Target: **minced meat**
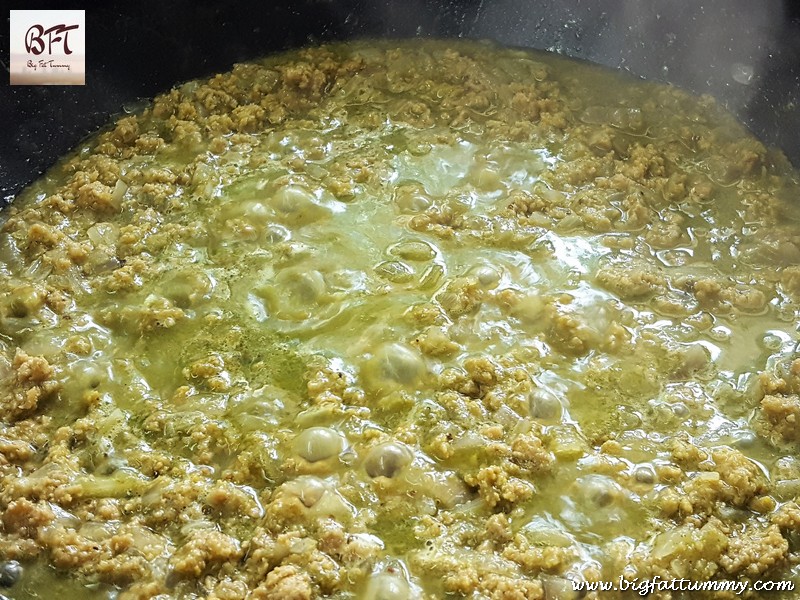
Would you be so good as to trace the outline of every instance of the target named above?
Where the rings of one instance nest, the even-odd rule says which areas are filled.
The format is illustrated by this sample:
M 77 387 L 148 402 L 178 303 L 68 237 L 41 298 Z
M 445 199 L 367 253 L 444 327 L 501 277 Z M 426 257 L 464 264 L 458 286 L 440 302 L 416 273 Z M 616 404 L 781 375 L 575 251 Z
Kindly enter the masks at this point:
M 741 584 L 761 579 L 797 581 L 800 477 L 800 360 L 797 356 L 800 283 L 799 175 L 714 102 L 668 86 L 637 81 L 555 56 L 463 41 L 414 40 L 326 45 L 243 63 L 211 78 L 184 83 L 88 139 L 15 199 L 0 216 L 0 560 L 21 562 L 23 573 L 11 597 L 275 599 L 357 598 L 489 598 L 499 600 L 574 598 L 573 582 L 685 578 Z M 614 592 L 589 592 L 586 598 L 619 598 Z

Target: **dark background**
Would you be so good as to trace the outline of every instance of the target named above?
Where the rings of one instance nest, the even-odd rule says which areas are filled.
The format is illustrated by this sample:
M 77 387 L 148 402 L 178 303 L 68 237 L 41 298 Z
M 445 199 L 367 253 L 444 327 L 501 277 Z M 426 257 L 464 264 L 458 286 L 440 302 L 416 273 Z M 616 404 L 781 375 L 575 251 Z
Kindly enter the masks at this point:
M 138 99 L 149 98 L 181 81 L 230 69 L 231 64 L 282 49 L 316 42 L 357 37 L 399 37 L 422 36 L 489 38 L 506 44 L 552 50 L 629 71 L 634 75 L 671 82 L 699 93 L 709 92 L 721 100 L 767 143 L 782 147 L 796 166 L 800 166 L 800 4 L 792 0 L 547 0 L 283 0 L 255 2 L 110 1 L 98 6 L 53 2 L 30 2 L 12 8 L 77 8 L 86 10 L 87 73 L 85 86 L 9 86 L 8 81 L 8 23 L 0 26 L 0 59 L 6 72 L 0 86 L 0 199 L 8 200 L 81 139 Z

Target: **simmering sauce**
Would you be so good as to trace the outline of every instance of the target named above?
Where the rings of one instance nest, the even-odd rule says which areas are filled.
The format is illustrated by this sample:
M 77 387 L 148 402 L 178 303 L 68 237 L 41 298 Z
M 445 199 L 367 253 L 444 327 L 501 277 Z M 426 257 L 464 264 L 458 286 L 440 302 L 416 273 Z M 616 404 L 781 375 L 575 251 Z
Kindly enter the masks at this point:
M 779 152 L 765 148 L 713 100 L 550 55 L 477 43 L 416 41 L 363 42 L 306 49 L 235 66 L 231 72 L 177 87 L 88 140 L 22 193 L 0 216 L 0 564 L 10 597 L 282 599 L 579 598 L 575 582 L 685 578 L 697 582 L 799 581 L 800 363 L 797 328 L 800 303 L 799 175 Z M 705 597 L 655 592 L 654 598 Z M 637 597 L 609 590 L 599 598 Z

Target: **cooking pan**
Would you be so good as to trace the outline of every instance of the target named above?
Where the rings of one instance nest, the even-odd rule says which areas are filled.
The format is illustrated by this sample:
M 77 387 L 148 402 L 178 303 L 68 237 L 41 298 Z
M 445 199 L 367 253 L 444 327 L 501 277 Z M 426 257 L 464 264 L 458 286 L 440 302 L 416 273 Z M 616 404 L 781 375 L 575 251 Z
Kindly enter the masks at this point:
M 233 63 L 288 48 L 321 41 L 368 37 L 453 37 L 490 38 L 504 44 L 550 50 L 623 70 L 640 77 L 670 82 L 698 93 L 712 93 L 764 141 L 781 149 L 800 167 L 800 13 L 789 0 L 680 2 L 587 1 L 549 2 L 537 0 L 381 0 L 301 0 L 286 2 L 211 4 L 179 0 L 175 2 L 111 2 L 87 10 L 87 85 L 71 87 L 0 87 L 0 115 L 6 135 L 0 137 L 0 190 L 6 202 L 83 138 L 117 114 L 136 111 L 145 100 L 179 82 L 228 70 Z
M 782 148 L 796 166 L 800 162 L 800 5 L 790 0 L 723 0 L 651 2 L 628 0 L 304 0 L 268 2 L 106 2 L 86 10 L 87 73 L 85 86 L 0 86 L 0 192 L 6 202 L 86 135 L 108 121 L 111 115 L 134 109 L 138 101 L 166 90 L 178 82 L 227 70 L 233 63 L 284 49 L 321 41 L 368 37 L 461 37 L 493 39 L 504 44 L 550 50 L 627 71 L 636 76 L 673 83 L 697 93 L 710 93 L 720 100 L 766 143 Z M 53 2 L 40 8 L 54 8 Z

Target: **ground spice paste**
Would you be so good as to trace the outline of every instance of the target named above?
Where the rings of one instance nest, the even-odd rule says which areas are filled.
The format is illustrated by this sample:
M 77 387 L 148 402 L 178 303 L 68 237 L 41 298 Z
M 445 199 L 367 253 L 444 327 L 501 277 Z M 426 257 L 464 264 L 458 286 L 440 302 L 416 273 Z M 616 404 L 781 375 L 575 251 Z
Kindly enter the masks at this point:
M 0 564 L 8 597 L 277 599 L 336 598 L 384 599 L 429 598 L 554 599 L 635 597 L 618 593 L 575 593 L 572 582 L 646 578 L 800 582 L 800 422 L 798 175 L 781 153 L 766 149 L 713 100 L 552 56 L 477 43 L 415 40 L 315 47 L 236 66 L 230 72 L 177 87 L 83 144 L 3 210 L 0 255 Z M 733 592 L 690 596 L 733 599 Z

